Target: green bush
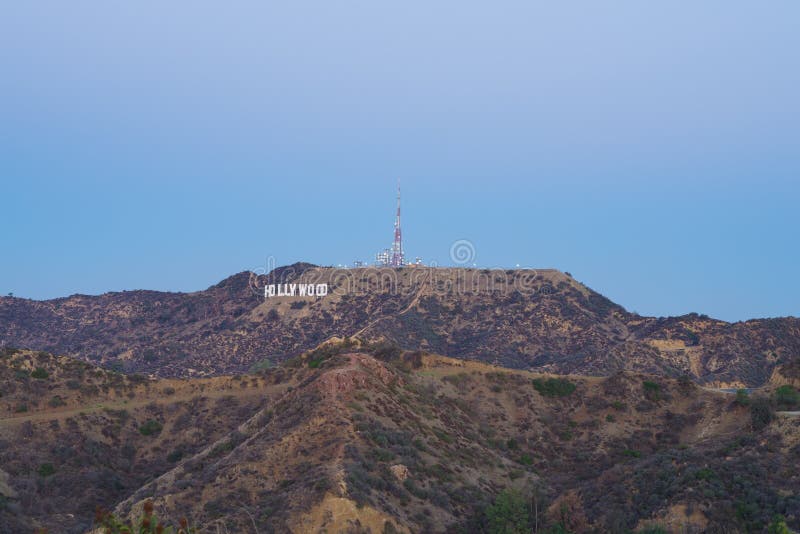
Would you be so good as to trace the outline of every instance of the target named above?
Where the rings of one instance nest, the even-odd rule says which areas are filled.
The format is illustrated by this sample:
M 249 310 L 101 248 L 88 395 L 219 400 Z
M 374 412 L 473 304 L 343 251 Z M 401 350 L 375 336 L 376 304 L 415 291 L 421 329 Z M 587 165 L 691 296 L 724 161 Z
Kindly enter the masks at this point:
M 713 469 L 709 468 L 703 468 L 698 470 L 695 474 L 695 478 L 698 480 L 709 480 L 713 479 L 717 477 L 716 473 Z
M 570 395 L 576 390 L 576 385 L 568 380 L 563 378 L 550 378 L 546 379 L 533 379 L 532 383 L 534 387 L 542 396 L 549 397 L 565 397 Z
M 452 436 L 448 433 L 444 431 L 442 431 L 438 429 L 433 429 L 434 434 L 442 441 L 449 444 L 453 442 L 454 441 Z
M 27 404 L 21 403 L 22 404 L 18 404 L 15 408 L 15 413 L 24 413 L 28 411 L 28 407 Z
M 391 451 L 380 447 L 372 450 L 371 453 L 372 457 L 377 461 L 386 462 L 390 461 L 395 458 L 395 454 Z
M 189 526 L 187 519 L 182 518 L 177 526 L 165 524 L 156 517 L 153 513 L 153 505 L 151 501 L 146 501 L 143 508 L 144 512 L 142 518 L 134 522 L 124 521 L 116 517 L 110 512 L 104 511 L 101 507 L 96 509 L 93 527 L 92 531 L 97 530 L 101 531 L 105 534 L 193 534 L 197 532 L 195 528 Z
M 783 517 L 784 516 L 776 515 L 768 526 L 767 529 L 768 534 L 791 534 L 791 533 Z
M 159 434 L 163 428 L 163 425 L 159 422 L 155 420 L 149 420 L 139 427 L 139 431 L 142 435 L 149 436 Z
M 37 472 L 41 477 L 47 477 L 52 475 L 56 472 L 55 468 L 52 463 L 43 463 L 38 467 Z
M 661 385 L 655 382 L 651 381 L 644 381 L 643 384 L 644 396 L 649 400 L 655 402 L 659 401 L 661 398 Z
M 735 402 L 738 406 L 744 407 L 749 406 L 750 402 L 750 397 L 748 391 L 745 389 L 738 389 L 736 393 Z
M 47 379 L 49 376 L 48 372 L 43 368 L 39 367 L 38 367 L 33 371 L 31 373 L 31 377 L 37 379 Z
M 269 369 L 273 367 L 272 361 L 268 357 L 252 365 L 250 369 L 250 373 L 256 373 L 260 371 Z
M 175 463 L 181 460 L 184 456 L 184 452 L 181 448 L 177 448 L 170 452 L 167 456 L 167 461 L 171 463 Z
M 209 455 L 213 457 L 222 455 L 233 450 L 235 446 L 233 442 L 229 440 L 216 445 L 215 446 Z
M 773 420 L 774 416 L 773 408 L 769 400 L 762 397 L 758 397 L 753 400 L 750 405 L 751 417 L 751 421 L 753 430 L 758 431 L 766 427 Z
M 52 397 L 48 403 L 49 406 L 53 408 L 61 407 L 66 405 L 66 402 L 59 396 L 57 395 Z
M 784 385 L 777 388 L 774 395 L 775 400 L 778 405 L 782 407 L 792 408 L 800 404 L 800 394 L 795 388 L 790 385 Z
M 529 532 L 529 517 L 527 504 L 525 499 L 516 489 L 505 489 L 496 498 L 493 504 L 489 505 L 485 511 L 487 522 L 487 531 L 491 534 L 525 534 Z

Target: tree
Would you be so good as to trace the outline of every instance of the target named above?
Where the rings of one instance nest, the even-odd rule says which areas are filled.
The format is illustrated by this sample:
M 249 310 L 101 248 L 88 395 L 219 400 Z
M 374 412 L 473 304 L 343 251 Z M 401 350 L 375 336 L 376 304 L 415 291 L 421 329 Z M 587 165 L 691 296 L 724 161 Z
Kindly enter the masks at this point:
M 750 397 L 748 391 L 745 389 L 738 389 L 736 393 L 735 403 L 739 406 L 744 407 L 750 405 Z
M 520 493 L 514 489 L 505 489 L 496 498 L 493 504 L 488 506 L 486 510 L 486 515 L 488 523 L 488 532 L 491 534 L 524 534 L 529 532 L 529 517 L 526 501 Z
M 768 526 L 767 531 L 770 534 L 790 534 L 791 532 L 785 522 L 784 518 L 780 515 L 776 515 Z
M 769 400 L 762 397 L 758 397 L 753 400 L 750 405 L 751 415 L 751 421 L 753 430 L 758 431 L 764 429 L 773 420 L 774 414 L 772 406 Z
M 535 484 L 530 493 L 529 506 L 534 534 L 539 533 L 540 521 L 540 514 L 543 515 L 543 512 L 546 507 L 546 495 L 543 489 L 539 484 Z
M 36 379 L 47 379 L 49 376 L 48 372 L 43 368 L 39 367 L 38 367 L 33 371 L 31 372 L 31 376 Z
M 780 406 L 789 407 L 793 407 L 800 403 L 800 393 L 790 385 L 784 385 L 777 388 L 775 392 L 775 401 Z

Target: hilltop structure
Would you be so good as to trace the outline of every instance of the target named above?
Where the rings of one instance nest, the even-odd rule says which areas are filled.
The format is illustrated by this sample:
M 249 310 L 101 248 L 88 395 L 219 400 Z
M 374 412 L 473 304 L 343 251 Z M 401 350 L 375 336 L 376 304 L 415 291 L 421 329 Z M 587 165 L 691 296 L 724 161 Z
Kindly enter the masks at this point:
M 396 216 L 394 226 L 394 237 L 391 249 L 385 249 L 376 255 L 376 265 L 383 267 L 401 267 L 406 265 L 402 242 L 401 217 L 401 194 L 400 185 L 398 181 L 397 196 L 397 205 Z

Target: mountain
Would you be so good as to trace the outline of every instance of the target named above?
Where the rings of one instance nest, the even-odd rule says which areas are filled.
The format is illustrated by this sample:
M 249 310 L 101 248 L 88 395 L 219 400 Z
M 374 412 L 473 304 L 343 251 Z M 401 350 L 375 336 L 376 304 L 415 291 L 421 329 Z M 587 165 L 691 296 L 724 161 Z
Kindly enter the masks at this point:
M 278 363 L 313 348 L 329 338 L 354 336 L 390 340 L 407 350 L 421 349 L 458 358 L 494 362 L 512 368 L 549 372 L 607 376 L 622 369 L 677 377 L 687 373 L 698 382 L 729 387 L 764 385 L 776 366 L 800 354 L 800 320 L 794 318 L 768 319 L 729 323 L 694 314 L 670 318 L 643 317 L 633 314 L 565 274 L 554 270 L 483 270 L 411 267 L 400 269 L 332 269 L 297 263 L 261 276 L 241 272 L 203 291 L 192 293 L 129 291 L 94 296 L 76 295 L 42 302 L 10 297 L 0 297 L 0 346 L 22 347 L 70 355 L 113 369 L 165 377 L 193 377 L 245 372 L 254 366 Z M 278 283 L 328 283 L 330 292 L 325 297 L 264 297 L 264 285 Z
M 281 365 L 247 375 L 185 380 L 126 376 L 68 358 L 33 351 L 3 350 L 0 356 L 0 522 L 10 534 L 44 528 L 64 534 L 85 532 L 91 527 L 95 504 L 113 509 L 118 517 L 141 517 L 146 502 L 151 502 L 160 518 L 187 519 L 204 532 L 490 532 L 503 506 L 493 507 L 504 495 L 519 496 L 529 525 L 562 526 L 572 532 L 627 532 L 657 525 L 671 532 L 759 532 L 779 513 L 793 529 L 800 526 L 800 419 L 788 415 L 761 421 L 754 406 L 762 402 L 704 389 L 689 381 L 621 371 L 604 378 L 569 375 L 560 378 L 419 352 L 402 351 L 390 343 L 369 344 L 352 339 L 330 341 Z

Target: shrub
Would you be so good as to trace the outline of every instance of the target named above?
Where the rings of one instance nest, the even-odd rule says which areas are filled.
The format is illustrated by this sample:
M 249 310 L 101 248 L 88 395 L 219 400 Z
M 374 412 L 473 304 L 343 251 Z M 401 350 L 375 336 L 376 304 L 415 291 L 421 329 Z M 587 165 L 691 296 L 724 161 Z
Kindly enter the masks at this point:
M 794 407 L 800 404 L 800 393 L 793 387 L 789 385 L 783 385 L 776 389 L 774 396 L 777 404 L 783 407 Z
M 372 450 L 372 455 L 375 460 L 382 462 L 387 462 L 392 460 L 396 456 L 392 451 L 382 448 L 377 448 Z
M 656 402 L 661 399 L 661 387 L 658 383 L 651 381 L 644 381 L 643 384 L 644 394 L 645 398 L 651 401 Z
M 751 421 L 753 430 L 758 431 L 766 427 L 773 420 L 774 416 L 773 408 L 769 400 L 762 397 L 758 397 L 752 401 L 750 406 L 751 416 Z
M 518 491 L 513 489 L 505 489 L 496 498 L 494 502 L 486 508 L 485 513 L 487 521 L 488 531 L 491 534 L 523 534 L 529 532 L 529 520 L 528 509 L 526 501 Z
M 549 521 L 553 523 L 553 527 L 549 530 L 549 534 L 570 534 L 580 532 L 587 532 L 589 529 L 588 521 L 584 512 L 582 502 L 580 498 L 575 491 L 570 490 L 560 496 L 548 507 L 546 516 Z
M 5 347 L 1 349 L 0 350 L 0 357 L 4 357 L 2 358 L 8 357 L 20 352 L 20 349 L 9 347 Z
M 434 434 L 442 441 L 449 444 L 453 442 L 453 437 L 449 434 L 447 432 L 436 429 L 433 429 Z
M 49 376 L 48 372 L 43 368 L 39 367 L 38 367 L 33 371 L 31 373 L 31 377 L 37 379 L 47 379 Z
M 96 510 L 92 531 L 98 530 L 108 534 L 193 534 L 198 531 L 193 527 L 190 527 L 186 518 L 181 519 L 178 526 L 166 525 L 153 514 L 153 505 L 151 501 L 144 502 L 144 513 L 142 518 L 134 522 L 124 521 L 99 507 Z
M 745 389 L 738 389 L 736 393 L 735 402 L 738 406 L 744 407 L 749 406 L 750 402 L 750 397 L 748 391 Z
M 155 420 L 149 420 L 139 427 L 139 431 L 142 435 L 149 436 L 159 434 L 163 428 L 163 425 L 159 422 Z
M 695 478 L 698 480 L 709 480 L 713 479 L 717 477 L 716 473 L 713 469 L 709 468 L 702 468 L 695 473 Z
M 41 477 L 46 477 L 50 476 L 54 474 L 56 470 L 52 463 L 43 463 L 38 467 L 37 472 Z
M 264 370 L 270 369 L 273 365 L 272 361 L 268 357 L 252 365 L 249 372 L 255 373 Z
M 529 453 L 523 453 L 519 458 L 519 463 L 523 465 L 529 466 L 533 464 L 533 460 Z
M 458 391 L 464 392 L 467 388 L 468 384 L 470 380 L 470 375 L 466 373 L 459 373 L 452 375 L 447 375 L 442 377 L 442 381 L 450 383 L 455 386 Z
M 167 461 L 171 463 L 175 463 L 179 461 L 183 458 L 184 452 L 181 448 L 177 448 L 170 452 L 167 456 Z
M 232 451 L 235 446 L 233 442 L 229 440 L 216 445 L 214 447 L 210 453 L 210 456 L 214 457 L 219 456 L 228 452 Z
M 428 493 L 425 489 L 418 486 L 412 478 L 408 478 L 402 483 L 407 491 L 416 497 L 422 500 L 426 500 L 428 497 Z
M 63 406 L 67 405 L 66 404 L 66 403 L 61 397 L 56 395 L 57 396 L 52 397 L 48 403 L 49 406 L 55 408 Z
M 549 397 L 565 397 L 570 395 L 576 390 L 576 385 L 568 380 L 563 378 L 549 378 L 547 379 L 533 379 L 533 386 L 542 396 Z
M 378 343 L 372 347 L 372 352 L 375 358 L 382 360 L 389 361 L 399 358 L 402 354 L 402 349 L 395 343 L 387 341 L 383 341 Z
M 768 526 L 767 530 L 768 534 L 791 534 L 791 533 L 783 517 L 784 516 L 776 515 Z
M 15 408 L 15 413 L 24 413 L 28 411 L 28 407 L 27 404 L 21 403 L 22 404 L 18 404 Z

